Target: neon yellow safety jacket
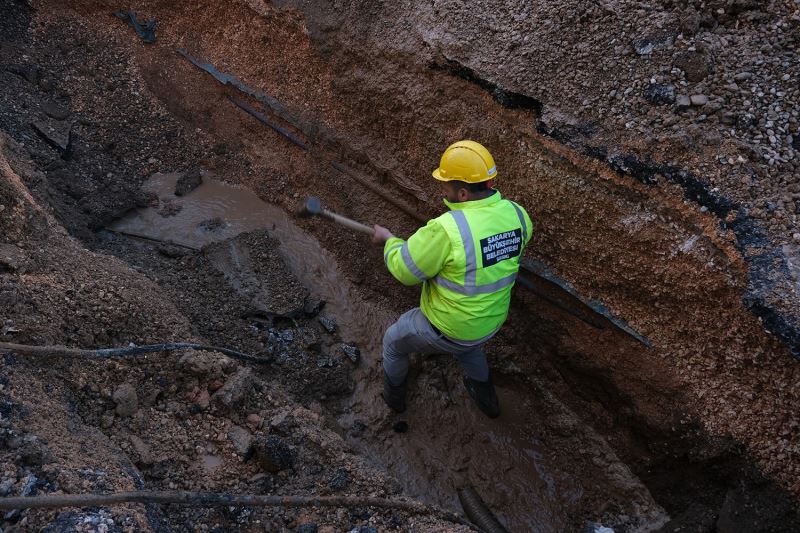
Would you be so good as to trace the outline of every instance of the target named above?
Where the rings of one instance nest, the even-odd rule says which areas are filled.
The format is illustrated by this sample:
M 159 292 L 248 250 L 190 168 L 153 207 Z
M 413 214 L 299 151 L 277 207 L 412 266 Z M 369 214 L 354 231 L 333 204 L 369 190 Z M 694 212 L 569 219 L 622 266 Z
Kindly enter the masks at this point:
M 488 338 L 496 332 L 507 318 L 511 291 L 517 275 L 521 254 L 532 235 L 532 222 L 524 209 L 515 203 L 502 198 L 500 192 L 496 192 L 485 199 L 456 203 L 444 202 L 451 210 L 432 220 L 418 230 L 406 241 L 395 236 L 386 241 L 384 249 L 384 260 L 391 274 L 406 286 L 423 283 L 420 305 L 422 312 L 435 327 L 450 339 L 470 343 Z

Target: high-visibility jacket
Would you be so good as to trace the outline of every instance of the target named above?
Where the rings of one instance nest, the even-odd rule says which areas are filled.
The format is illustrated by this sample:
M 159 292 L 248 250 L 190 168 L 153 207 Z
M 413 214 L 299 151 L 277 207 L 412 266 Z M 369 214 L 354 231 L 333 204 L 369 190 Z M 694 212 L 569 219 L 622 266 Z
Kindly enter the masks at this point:
M 497 331 L 507 318 L 511 289 L 515 281 L 523 248 L 531 238 L 533 224 L 524 209 L 515 203 L 503 198 L 497 190 L 490 196 L 480 200 L 453 203 L 444 201 L 451 210 L 428 222 L 406 241 L 395 236 L 386 241 L 384 249 L 384 260 L 391 274 L 405 285 L 423 284 L 420 303 L 421 310 L 431 323 L 448 338 L 470 344 L 486 340 Z

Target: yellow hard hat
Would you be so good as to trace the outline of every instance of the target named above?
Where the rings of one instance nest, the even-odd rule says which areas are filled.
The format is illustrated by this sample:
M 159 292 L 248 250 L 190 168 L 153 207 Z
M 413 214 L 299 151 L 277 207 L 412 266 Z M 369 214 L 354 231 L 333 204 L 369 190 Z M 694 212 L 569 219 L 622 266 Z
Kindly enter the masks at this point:
M 478 183 L 494 179 L 497 174 L 496 165 L 490 153 L 483 145 L 471 140 L 463 140 L 450 145 L 442 155 L 439 168 L 435 169 L 432 174 L 435 179 L 442 181 L 451 181 L 456 180 L 468 183 Z

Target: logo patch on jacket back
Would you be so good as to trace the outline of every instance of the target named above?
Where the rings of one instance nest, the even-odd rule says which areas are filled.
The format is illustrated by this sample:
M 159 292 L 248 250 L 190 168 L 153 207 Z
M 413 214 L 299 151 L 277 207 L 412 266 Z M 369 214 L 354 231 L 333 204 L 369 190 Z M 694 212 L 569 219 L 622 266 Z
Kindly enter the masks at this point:
M 522 243 L 521 229 L 514 230 L 497 234 L 480 240 L 482 259 L 482 267 L 486 267 L 494 265 L 501 261 L 520 255 Z

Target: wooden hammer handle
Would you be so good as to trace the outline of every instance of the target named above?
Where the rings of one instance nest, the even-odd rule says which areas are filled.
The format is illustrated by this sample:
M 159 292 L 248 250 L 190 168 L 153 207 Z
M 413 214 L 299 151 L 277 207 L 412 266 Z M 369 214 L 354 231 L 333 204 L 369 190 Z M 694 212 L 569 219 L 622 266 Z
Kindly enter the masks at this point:
M 321 215 L 333 221 L 356 231 L 362 232 L 370 235 L 374 235 L 374 228 L 337 214 L 327 210 L 323 210 Z

